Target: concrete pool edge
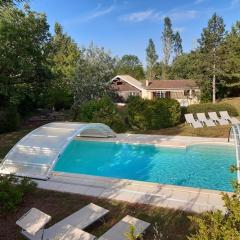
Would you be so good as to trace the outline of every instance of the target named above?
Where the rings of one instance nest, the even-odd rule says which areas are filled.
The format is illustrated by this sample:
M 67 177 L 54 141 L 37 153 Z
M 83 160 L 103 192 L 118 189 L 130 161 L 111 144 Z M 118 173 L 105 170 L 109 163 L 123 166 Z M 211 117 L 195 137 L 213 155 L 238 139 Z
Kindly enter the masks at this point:
M 120 179 L 80 174 L 76 174 L 57 172 L 52 171 L 50 178 L 48 181 L 36 180 L 39 188 L 91 196 L 95 197 L 126 201 L 132 203 L 139 203 L 146 204 L 158 207 L 163 207 L 195 212 L 200 213 L 209 210 L 213 210 L 217 209 L 224 210 L 221 191 L 194 188 L 171 185 L 124 179 Z M 230 146 L 233 143 L 228 143 L 226 138 L 208 138 L 200 137 L 180 136 L 158 135 L 132 134 L 117 134 L 117 138 L 81 138 L 77 137 L 76 140 L 84 140 L 104 142 L 111 142 L 137 144 L 151 144 L 156 146 L 171 147 L 185 147 L 197 144 L 222 144 Z M 233 193 L 227 193 L 231 195 Z
M 198 137 L 189 136 L 159 135 L 137 134 L 126 133 L 122 133 L 124 134 L 119 134 L 114 138 L 96 138 L 80 137 L 76 137 L 75 140 L 89 141 L 108 142 L 122 143 L 137 144 L 141 144 L 152 145 L 161 147 L 185 148 L 192 145 L 201 144 L 217 144 L 215 145 L 221 144 L 225 145 L 234 146 L 234 143 L 228 142 L 228 138 L 220 138 Z
M 205 211 L 218 209 L 224 211 L 222 196 L 222 192 L 215 190 L 211 190 L 177 186 L 131 180 L 102 177 L 80 174 L 71 174 L 59 172 L 52 172 L 50 180 L 45 181 L 39 180 L 35 180 L 38 184 L 39 188 L 44 189 L 65 192 L 78 194 L 102 198 L 106 198 L 112 200 L 118 200 L 133 203 L 147 204 L 152 206 L 170 208 L 193 212 L 200 213 Z M 227 192 L 231 195 L 233 193 Z

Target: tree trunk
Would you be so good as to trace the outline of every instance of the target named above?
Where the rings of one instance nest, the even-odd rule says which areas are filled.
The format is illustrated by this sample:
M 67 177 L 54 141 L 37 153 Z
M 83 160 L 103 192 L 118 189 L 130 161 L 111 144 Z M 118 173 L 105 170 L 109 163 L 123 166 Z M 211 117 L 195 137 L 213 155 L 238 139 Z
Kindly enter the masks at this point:
M 213 65 L 213 72 L 212 87 L 212 102 L 215 103 L 216 101 L 216 50 L 214 47 L 213 51 L 213 55 L 214 53 L 213 58 L 213 62 L 214 60 Z
M 212 102 L 215 103 L 216 101 L 216 76 L 214 72 L 213 76 L 212 85 L 212 96 L 213 94 L 212 98 Z M 215 64 L 214 65 L 215 67 Z

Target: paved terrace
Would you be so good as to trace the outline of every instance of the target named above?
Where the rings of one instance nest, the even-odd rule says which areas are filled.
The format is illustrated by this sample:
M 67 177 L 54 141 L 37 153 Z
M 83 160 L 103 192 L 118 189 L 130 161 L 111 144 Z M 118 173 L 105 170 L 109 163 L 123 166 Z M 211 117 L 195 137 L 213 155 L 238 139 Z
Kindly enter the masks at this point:
M 220 209 L 224 211 L 223 206 L 222 196 L 220 191 L 209 190 L 161 184 L 137 181 L 122 179 L 118 179 L 85 175 L 79 174 L 71 174 L 56 172 L 52 172 L 51 177 L 48 181 L 44 181 L 36 180 L 39 188 L 65 192 L 74 193 L 117 200 L 128 201 L 126 202 L 148 204 L 159 207 L 165 207 L 184 210 L 186 211 L 201 212 L 208 210 Z M 192 137 L 148 135 L 124 134 L 120 134 L 115 138 L 103 139 L 97 138 L 93 139 L 85 138 L 83 140 L 111 141 L 139 144 L 154 144 L 158 146 L 187 147 L 187 145 L 192 144 L 210 143 L 229 144 L 225 138 L 206 138 Z
M 93 141 L 93 140 L 105 142 L 116 142 L 121 143 L 142 144 L 152 144 L 158 146 L 179 147 L 187 147 L 188 145 L 205 143 L 222 144 L 230 144 L 232 143 L 228 143 L 228 139 L 226 138 L 211 138 L 199 137 L 177 136 L 156 135 L 136 134 L 117 134 L 117 138 L 77 138 L 75 139 L 84 140 L 88 140 Z

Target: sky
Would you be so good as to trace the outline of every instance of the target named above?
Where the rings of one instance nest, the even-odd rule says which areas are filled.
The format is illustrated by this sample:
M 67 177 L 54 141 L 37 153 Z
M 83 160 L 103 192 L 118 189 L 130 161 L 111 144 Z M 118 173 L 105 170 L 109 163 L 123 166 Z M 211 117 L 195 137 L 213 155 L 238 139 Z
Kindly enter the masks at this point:
M 103 47 L 107 50 L 111 51 L 112 55 L 120 57 L 125 54 L 133 54 L 138 56 L 145 65 L 146 49 L 149 39 L 152 38 L 155 44 L 157 52 L 160 58 L 162 57 L 162 50 L 161 35 L 163 28 L 163 19 L 167 16 L 171 18 L 174 31 L 179 31 L 183 41 L 183 48 L 186 53 L 197 47 L 197 40 L 200 36 L 203 28 L 207 26 L 207 22 L 214 12 L 223 17 L 226 25 L 226 29 L 229 30 L 233 24 L 240 19 L 240 0 L 30 0 L 30 5 L 33 10 L 46 13 L 51 32 L 53 32 L 53 27 L 55 22 L 59 22 L 63 27 L 64 31 L 74 39 L 80 47 L 86 47 L 92 42 L 97 45 Z

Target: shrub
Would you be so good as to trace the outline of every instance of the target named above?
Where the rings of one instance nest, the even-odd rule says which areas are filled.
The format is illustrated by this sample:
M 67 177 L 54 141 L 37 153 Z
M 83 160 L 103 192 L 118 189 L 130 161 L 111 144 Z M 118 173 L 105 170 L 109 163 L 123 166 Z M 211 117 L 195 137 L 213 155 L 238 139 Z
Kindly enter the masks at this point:
M 181 114 L 181 109 L 179 104 L 176 100 L 172 99 L 159 99 L 154 101 L 141 99 L 140 97 L 131 97 L 128 101 L 127 107 L 128 113 L 128 119 L 130 126 L 134 129 L 157 129 L 169 127 L 176 125 L 179 122 Z
M 190 113 L 205 113 L 213 111 L 213 112 L 226 111 L 231 115 L 229 116 L 237 116 L 238 114 L 236 109 L 232 105 L 225 103 L 215 103 L 217 104 L 209 103 L 204 103 L 202 104 L 197 104 L 191 105 L 188 107 L 187 108 L 187 112 Z
M 223 194 L 223 198 L 225 210 L 223 211 L 217 210 L 213 212 L 207 212 L 202 214 L 201 216 L 191 217 L 190 218 L 194 223 L 198 225 L 198 229 L 195 234 L 186 238 L 189 240 L 228 240 L 233 239 L 231 240 L 236 240 L 240 239 L 240 186 L 238 183 L 234 183 L 234 192 L 231 196 L 226 193 Z
M 148 125 L 146 117 L 144 113 L 142 112 L 145 111 L 146 113 L 147 107 L 147 100 L 143 100 L 141 97 L 137 96 L 135 97 L 129 97 L 127 101 L 127 113 L 129 125 L 130 125 L 132 129 L 147 129 L 147 125 Z
M 10 106 L 12 107 L 9 107 L 5 110 L 0 111 L 0 133 L 2 133 L 16 130 L 19 127 L 20 123 L 20 118 L 19 114 L 16 109 L 17 108 Z
M 90 122 L 98 122 L 103 123 L 107 125 L 117 132 L 123 132 L 127 130 L 127 129 L 126 125 L 118 112 L 116 107 L 109 97 L 103 97 L 102 99 L 96 100 L 92 100 L 84 104 L 81 108 L 79 117 L 81 121 Z
M 20 180 L 16 177 L 12 175 L 0 175 L 0 212 L 6 212 L 14 210 L 22 201 L 25 194 L 34 191 L 36 187 L 36 184 L 30 180 L 26 178 L 24 178 Z

